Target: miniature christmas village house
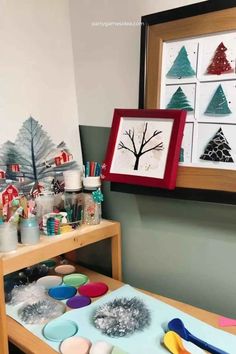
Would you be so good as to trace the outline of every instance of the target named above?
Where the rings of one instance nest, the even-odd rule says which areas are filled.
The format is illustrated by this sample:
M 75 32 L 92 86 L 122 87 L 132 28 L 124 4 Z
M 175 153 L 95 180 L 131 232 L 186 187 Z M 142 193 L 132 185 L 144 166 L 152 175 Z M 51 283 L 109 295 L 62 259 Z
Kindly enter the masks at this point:
M 9 170 L 12 172 L 19 172 L 20 171 L 20 167 L 19 164 L 13 164 L 9 165 Z
M 4 170 L 0 170 L 0 179 L 5 179 L 6 177 L 6 172 Z
M 2 193 L 2 202 L 3 206 L 9 203 L 10 202 L 19 195 L 17 188 L 12 185 L 9 185 Z
M 72 154 L 68 153 L 67 151 L 63 150 L 61 153 L 61 154 L 54 158 L 54 159 L 56 166 L 58 166 L 73 160 L 73 158 Z

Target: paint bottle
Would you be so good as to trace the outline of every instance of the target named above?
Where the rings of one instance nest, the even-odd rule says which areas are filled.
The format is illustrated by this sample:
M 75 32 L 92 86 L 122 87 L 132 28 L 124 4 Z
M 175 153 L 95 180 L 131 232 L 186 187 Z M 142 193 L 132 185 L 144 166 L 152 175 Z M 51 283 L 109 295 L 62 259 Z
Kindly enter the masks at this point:
M 16 250 L 18 242 L 17 232 L 17 228 L 13 225 L 10 223 L 2 223 L 4 224 L 0 224 L 0 252 L 9 252 L 15 250 Z
M 37 244 L 40 240 L 40 233 L 39 228 L 38 221 L 36 217 L 31 217 L 27 219 L 21 219 L 20 226 L 20 231 L 21 243 L 24 244 Z
M 83 188 L 84 200 L 84 205 L 83 220 L 84 224 L 91 225 L 95 225 L 100 223 L 101 219 L 101 203 L 103 199 L 100 189 L 101 185 L 101 181 L 100 177 L 85 177 L 83 178 L 83 182 L 84 190 Z

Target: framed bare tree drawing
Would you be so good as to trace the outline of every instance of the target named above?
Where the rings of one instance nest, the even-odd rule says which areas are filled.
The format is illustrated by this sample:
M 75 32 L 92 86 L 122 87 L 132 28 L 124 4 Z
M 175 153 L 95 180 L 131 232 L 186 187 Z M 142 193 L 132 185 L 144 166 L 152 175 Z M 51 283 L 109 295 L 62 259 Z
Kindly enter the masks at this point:
M 176 186 L 182 188 L 236 192 L 236 106 L 235 102 L 236 88 L 236 1 L 210 1 L 200 3 L 142 17 L 141 53 L 139 107 L 147 109 L 184 109 L 187 113 L 186 122 L 179 163 Z
M 178 163 L 183 132 L 185 122 L 186 112 L 182 110 L 149 110 L 127 109 L 115 109 L 109 142 L 106 157 L 103 166 L 103 175 L 104 179 L 115 182 L 173 189 L 175 186 Z

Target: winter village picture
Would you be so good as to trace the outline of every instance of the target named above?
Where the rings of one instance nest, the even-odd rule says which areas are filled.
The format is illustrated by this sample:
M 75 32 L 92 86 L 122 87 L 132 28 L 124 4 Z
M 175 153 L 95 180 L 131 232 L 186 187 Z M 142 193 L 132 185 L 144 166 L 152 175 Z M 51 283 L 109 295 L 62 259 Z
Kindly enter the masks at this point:
M 183 109 L 187 111 L 187 116 L 179 160 L 180 165 L 229 169 L 236 170 L 236 143 L 234 138 L 236 135 L 236 102 L 235 98 L 236 92 L 236 47 L 234 44 L 236 40 L 236 33 L 222 33 L 209 36 L 166 42 L 163 47 L 162 66 L 161 101 L 160 108 L 171 109 Z
M 52 140 L 41 124 L 35 118 L 30 117 L 24 121 L 16 137 L 15 141 L 8 140 L 1 145 L 0 156 L 0 174 L 1 188 L 0 192 L 3 205 L 10 201 L 18 195 L 19 188 L 25 194 L 30 194 L 34 197 L 41 193 L 45 187 L 45 182 L 54 183 L 54 188 L 60 190 L 60 180 L 59 176 L 66 170 L 75 167 L 76 163 L 73 158 L 64 141 L 56 145 Z

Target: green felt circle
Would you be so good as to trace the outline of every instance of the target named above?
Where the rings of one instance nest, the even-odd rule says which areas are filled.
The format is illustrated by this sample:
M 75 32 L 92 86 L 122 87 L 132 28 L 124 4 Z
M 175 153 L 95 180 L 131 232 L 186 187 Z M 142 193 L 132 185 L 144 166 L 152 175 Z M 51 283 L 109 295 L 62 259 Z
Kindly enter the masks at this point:
M 56 261 L 52 259 L 48 259 L 50 260 L 46 260 L 42 262 L 41 263 L 41 264 L 45 264 L 47 267 L 51 268 L 55 267 L 56 263 Z
M 63 282 L 64 284 L 76 287 L 78 287 L 88 282 L 88 277 L 86 275 L 78 273 L 72 273 L 74 274 L 70 274 L 63 277 Z
M 121 349 L 122 348 L 117 347 L 113 347 L 111 354 L 129 354 Z

